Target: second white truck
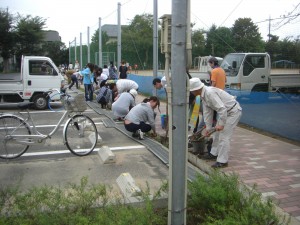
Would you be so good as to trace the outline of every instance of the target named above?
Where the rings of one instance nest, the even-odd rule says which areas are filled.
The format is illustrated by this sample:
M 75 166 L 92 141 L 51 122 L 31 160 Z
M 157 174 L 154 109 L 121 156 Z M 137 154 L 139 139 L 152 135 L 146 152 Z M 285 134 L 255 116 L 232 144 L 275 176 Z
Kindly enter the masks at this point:
M 281 92 L 296 93 L 300 93 L 300 76 L 299 71 L 295 71 L 299 73 L 273 74 L 271 74 L 271 61 L 270 57 L 268 53 L 230 53 L 224 57 L 221 67 L 225 70 L 227 79 L 226 84 L 226 88 L 233 90 L 240 91 L 244 91 L 253 92 L 257 91 L 270 92 Z

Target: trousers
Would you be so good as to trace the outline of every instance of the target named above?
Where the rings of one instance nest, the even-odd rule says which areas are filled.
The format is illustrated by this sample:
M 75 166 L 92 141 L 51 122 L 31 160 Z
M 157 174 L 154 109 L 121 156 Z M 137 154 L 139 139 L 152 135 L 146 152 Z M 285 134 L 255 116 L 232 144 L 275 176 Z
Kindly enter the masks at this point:
M 219 156 L 217 158 L 217 162 L 223 163 L 227 163 L 229 158 L 230 146 L 230 140 L 232 136 L 234 129 L 237 125 L 241 117 L 242 113 L 242 111 L 238 109 L 234 109 L 234 112 L 232 109 L 232 112 L 228 113 L 227 119 L 223 130 L 215 132 L 213 138 L 212 148 L 210 153 L 215 156 Z

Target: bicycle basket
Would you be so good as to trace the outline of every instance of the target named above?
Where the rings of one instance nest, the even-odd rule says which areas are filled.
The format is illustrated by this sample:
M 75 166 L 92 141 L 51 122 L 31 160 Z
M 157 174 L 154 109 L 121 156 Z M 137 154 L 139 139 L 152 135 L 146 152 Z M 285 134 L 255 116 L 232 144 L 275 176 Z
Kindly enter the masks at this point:
M 86 105 L 84 93 L 70 92 L 66 93 L 71 96 L 66 96 L 63 98 L 63 102 L 65 109 L 69 111 L 82 112 L 86 110 L 87 109 L 87 105 Z

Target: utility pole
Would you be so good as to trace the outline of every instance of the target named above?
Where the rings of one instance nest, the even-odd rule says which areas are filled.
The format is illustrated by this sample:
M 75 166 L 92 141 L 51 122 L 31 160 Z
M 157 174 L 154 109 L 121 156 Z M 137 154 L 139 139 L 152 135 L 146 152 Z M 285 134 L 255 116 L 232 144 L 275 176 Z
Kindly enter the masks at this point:
M 116 63 L 117 67 L 118 68 L 121 62 L 121 3 L 118 3 L 118 29 L 117 36 L 118 34 L 117 39 L 117 58 L 118 62 Z
M 158 19 L 157 4 L 157 0 L 153 0 L 153 78 L 156 78 L 158 73 Z M 157 91 L 156 88 L 153 88 L 153 95 L 155 96 L 157 95 Z
M 99 54 L 99 67 L 102 67 L 102 32 L 101 21 L 101 17 L 99 17 L 99 30 L 98 28 L 99 36 L 99 50 L 98 48 Z
M 167 101 L 172 109 L 169 113 L 171 117 L 169 126 L 170 134 L 170 146 L 171 144 L 169 159 L 170 164 L 169 171 L 169 193 L 168 216 L 168 225 L 181 225 L 186 224 L 186 210 L 187 188 L 187 140 L 188 132 L 187 125 L 188 103 L 189 92 L 187 88 L 188 81 L 186 73 L 187 59 L 187 53 L 186 49 L 187 45 L 187 34 L 188 0 L 172 0 L 171 45 L 171 69 L 172 79 L 170 92 L 167 88 L 168 94 L 168 98 L 171 97 L 171 101 Z

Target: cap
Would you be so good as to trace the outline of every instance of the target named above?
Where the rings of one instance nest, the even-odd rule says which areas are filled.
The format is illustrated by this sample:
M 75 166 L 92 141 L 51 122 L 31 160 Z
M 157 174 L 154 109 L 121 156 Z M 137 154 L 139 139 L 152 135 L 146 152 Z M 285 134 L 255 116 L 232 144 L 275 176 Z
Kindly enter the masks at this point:
M 193 91 L 198 90 L 204 87 L 204 85 L 200 80 L 199 78 L 192 78 L 189 80 L 190 84 L 190 91 Z
M 132 95 L 134 96 L 132 97 L 136 97 L 137 95 L 137 91 L 135 89 L 132 89 L 128 92 Z

